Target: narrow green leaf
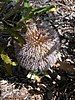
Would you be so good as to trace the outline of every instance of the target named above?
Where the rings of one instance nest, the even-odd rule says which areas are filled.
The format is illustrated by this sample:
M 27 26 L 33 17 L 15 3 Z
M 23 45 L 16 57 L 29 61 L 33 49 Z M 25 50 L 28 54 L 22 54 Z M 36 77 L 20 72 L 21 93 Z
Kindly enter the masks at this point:
M 28 15 L 28 16 L 23 17 L 26 19 L 24 20 L 29 20 L 29 19 L 34 17 L 35 16 L 46 12 L 51 10 L 52 9 L 56 7 L 53 5 L 49 6 L 47 6 L 39 8 L 33 8 L 32 10 Z
M 13 66 L 16 66 L 17 64 L 17 63 L 12 61 L 8 55 L 9 54 L 5 54 L 7 53 L 3 51 L 5 50 L 1 47 L 0 48 L 0 55 L 1 57 L 4 62 L 4 63 L 9 64 Z
M 7 54 L 1 53 L 1 57 L 3 61 L 7 64 L 9 64 L 13 66 L 16 66 L 17 64 L 17 63 L 12 61 Z
M 16 3 L 15 7 L 10 11 L 7 13 L 3 19 L 4 20 L 8 19 L 10 17 L 18 12 L 19 12 L 23 9 L 23 5 L 24 3 L 20 1 L 21 2 Z
M 8 76 L 12 76 L 12 66 L 9 64 L 4 64 L 6 73 Z
M 1 53 L 2 52 L 4 51 L 2 47 L 0 47 L 0 55 Z
M 8 2 L 12 0 L 10 0 L 0 0 L 0 2 Z
M 16 66 L 18 64 L 15 62 L 11 62 L 12 67 L 13 66 Z
M 1 53 L 1 57 L 3 61 L 7 64 L 11 64 L 11 60 L 8 56 L 7 54 Z
M 25 43 L 25 39 L 20 35 L 18 31 L 14 31 L 16 30 L 12 28 L 8 28 L 4 30 L 11 35 L 19 44 L 20 42 L 20 46 L 21 46 Z

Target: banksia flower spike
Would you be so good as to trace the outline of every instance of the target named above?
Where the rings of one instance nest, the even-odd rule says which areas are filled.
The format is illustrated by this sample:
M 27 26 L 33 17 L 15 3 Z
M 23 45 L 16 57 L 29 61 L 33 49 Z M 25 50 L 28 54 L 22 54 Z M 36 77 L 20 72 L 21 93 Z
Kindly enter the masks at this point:
M 49 67 L 54 65 L 56 62 L 58 58 L 57 55 L 57 51 L 59 47 L 59 39 L 57 33 L 55 34 L 54 32 L 53 35 L 48 32 L 42 28 L 38 28 L 34 22 L 32 25 L 28 26 L 28 29 L 24 37 L 26 41 L 26 45 L 25 43 L 22 48 L 21 48 L 17 54 L 17 58 L 20 63 L 21 66 L 29 70 L 33 70 L 35 71 L 42 70 L 40 71 L 48 69 Z

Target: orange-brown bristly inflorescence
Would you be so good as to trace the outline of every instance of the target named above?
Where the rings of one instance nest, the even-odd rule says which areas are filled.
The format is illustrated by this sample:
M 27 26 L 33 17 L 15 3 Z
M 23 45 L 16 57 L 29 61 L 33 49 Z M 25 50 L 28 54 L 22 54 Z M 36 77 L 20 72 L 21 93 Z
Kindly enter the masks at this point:
M 42 46 L 43 43 L 47 41 L 48 37 L 48 36 L 45 35 L 45 36 L 42 34 L 40 33 L 44 33 L 43 30 L 39 29 L 41 30 L 34 29 L 36 30 L 33 31 L 29 29 L 27 30 L 29 30 L 28 35 L 28 39 L 31 43 L 31 45 L 36 47 L 36 46 L 40 45 L 38 46 Z
M 55 64 L 57 60 L 56 50 L 57 51 L 58 46 L 59 42 L 58 41 L 58 37 L 55 33 L 52 33 L 56 35 L 53 35 L 53 37 L 50 33 L 45 30 L 41 28 L 37 28 L 36 26 L 31 29 L 29 26 L 27 33 L 25 35 L 26 44 L 24 44 L 23 48 L 20 49 L 17 55 L 17 57 L 22 67 L 23 67 L 29 70 L 33 70 L 35 71 L 42 70 L 40 71 L 47 69 L 51 66 L 53 66 L 54 62 Z

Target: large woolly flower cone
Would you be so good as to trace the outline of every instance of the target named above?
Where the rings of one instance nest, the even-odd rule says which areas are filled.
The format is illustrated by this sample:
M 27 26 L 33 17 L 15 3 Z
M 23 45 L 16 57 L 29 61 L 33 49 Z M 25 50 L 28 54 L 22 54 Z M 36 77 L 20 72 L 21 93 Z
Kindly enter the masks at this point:
M 45 30 L 46 29 L 39 27 L 41 28 L 37 28 L 36 24 L 34 22 L 32 25 L 28 26 L 28 29 L 24 37 L 26 41 L 26 45 L 25 43 L 22 48 L 18 50 L 17 54 L 17 58 L 20 63 L 20 65 L 28 70 L 32 70 L 36 71 L 41 70 L 41 71 L 47 69 L 51 66 L 53 66 L 56 62 L 58 58 L 57 56 L 57 52 L 59 48 L 59 38 L 57 34 L 54 30 L 51 29 L 49 32 Z M 53 30 L 53 34 L 52 32 Z

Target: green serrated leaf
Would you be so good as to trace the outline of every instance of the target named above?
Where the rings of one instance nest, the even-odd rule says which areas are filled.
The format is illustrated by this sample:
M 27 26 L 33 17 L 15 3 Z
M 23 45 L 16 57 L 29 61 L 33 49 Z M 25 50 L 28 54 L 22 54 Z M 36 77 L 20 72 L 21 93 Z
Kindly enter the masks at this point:
M 24 3 L 24 7 L 28 8 L 29 6 L 30 8 L 30 4 L 26 2 Z
M 23 17 L 24 16 L 28 16 L 28 15 L 32 9 L 32 7 L 29 2 L 29 0 L 24 0 L 24 6 L 22 12 Z

